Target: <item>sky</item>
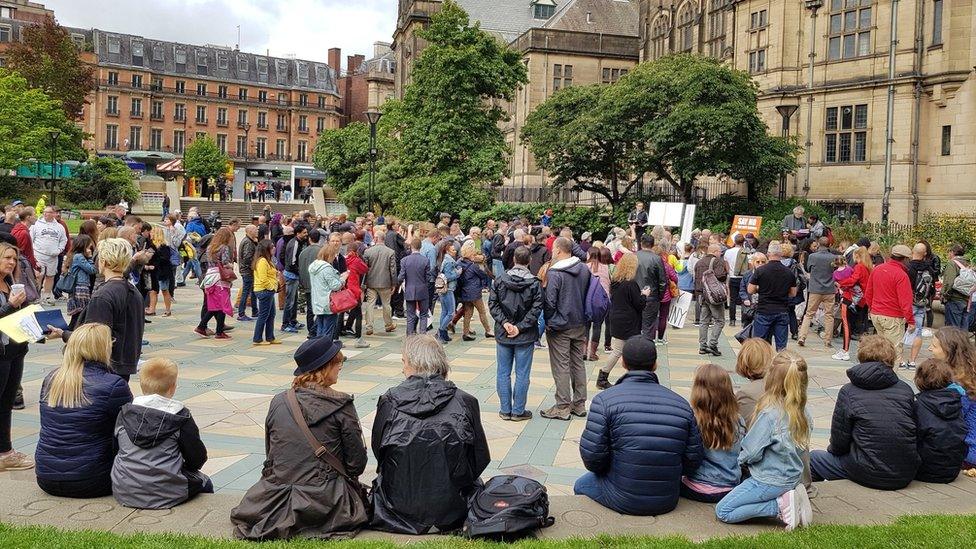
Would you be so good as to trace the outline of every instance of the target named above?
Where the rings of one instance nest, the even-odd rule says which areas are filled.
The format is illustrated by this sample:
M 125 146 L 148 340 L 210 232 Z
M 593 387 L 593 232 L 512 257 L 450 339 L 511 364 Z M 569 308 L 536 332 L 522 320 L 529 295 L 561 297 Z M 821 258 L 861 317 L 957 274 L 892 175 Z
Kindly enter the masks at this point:
M 213 44 L 233 47 L 237 42 L 237 25 L 241 26 L 241 50 L 253 53 L 281 56 L 295 54 L 298 58 L 326 62 L 328 48 L 337 47 L 342 49 L 344 69 L 346 56 L 361 53 L 370 59 L 375 41 L 391 42 L 395 26 L 398 0 L 73 0 L 40 0 L 47 7 L 54 10 L 56 18 L 62 25 L 85 28 L 94 28 L 192 44 Z

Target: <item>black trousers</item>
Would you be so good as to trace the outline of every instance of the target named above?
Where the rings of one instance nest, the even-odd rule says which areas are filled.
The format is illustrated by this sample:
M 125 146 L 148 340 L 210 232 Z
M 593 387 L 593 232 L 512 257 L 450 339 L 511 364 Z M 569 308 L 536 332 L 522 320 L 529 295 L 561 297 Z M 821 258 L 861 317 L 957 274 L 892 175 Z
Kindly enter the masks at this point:
M 737 309 L 737 305 L 741 305 L 739 294 L 741 282 L 742 278 L 737 278 L 729 277 L 729 320 L 734 322 L 736 319 Z
M 110 474 L 106 474 L 102 476 L 73 481 L 59 481 L 37 478 L 37 484 L 43 491 L 53 496 L 84 499 L 108 496 L 112 494 L 112 486 Z
M 11 429 L 13 403 L 22 379 L 24 364 L 24 358 L 27 352 L 27 345 L 9 344 L 5 350 L 11 351 L 9 355 L 5 353 L 0 358 L 0 454 L 12 450 Z
M 201 330 L 206 330 L 210 319 L 215 318 L 216 320 L 216 325 L 215 332 L 218 334 L 224 333 L 226 316 L 225 312 L 215 311 L 208 311 L 205 300 L 201 309 L 201 320 L 198 326 Z
M 642 325 L 641 332 L 647 338 L 652 339 L 657 330 L 659 319 L 660 303 L 657 297 L 650 297 L 646 299 L 646 304 L 642 316 Z
M 392 315 L 401 318 L 405 318 L 404 300 L 404 296 L 401 290 L 397 287 L 391 297 L 391 301 Z

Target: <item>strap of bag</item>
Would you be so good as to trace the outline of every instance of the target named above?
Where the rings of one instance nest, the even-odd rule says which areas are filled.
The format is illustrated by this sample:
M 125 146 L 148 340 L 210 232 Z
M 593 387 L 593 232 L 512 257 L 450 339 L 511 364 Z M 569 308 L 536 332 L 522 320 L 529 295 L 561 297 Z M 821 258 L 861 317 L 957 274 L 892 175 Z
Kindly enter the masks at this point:
M 316 438 L 310 430 L 304 418 L 294 389 L 291 389 L 286 392 L 286 400 L 292 416 L 306 438 L 316 457 L 322 459 L 333 468 L 342 476 L 349 480 L 348 475 L 342 462 L 323 445 Z

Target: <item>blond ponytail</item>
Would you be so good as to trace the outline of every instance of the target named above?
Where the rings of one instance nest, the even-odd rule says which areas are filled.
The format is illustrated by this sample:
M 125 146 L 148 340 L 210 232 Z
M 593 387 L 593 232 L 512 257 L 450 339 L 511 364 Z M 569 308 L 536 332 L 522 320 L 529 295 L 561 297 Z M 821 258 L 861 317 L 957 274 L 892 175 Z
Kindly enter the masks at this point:
M 801 356 L 792 351 L 784 350 L 775 355 L 771 365 L 765 376 L 765 392 L 757 404 L 752 422 L 764 408 L 775 406 L 781 407 L 787 416 L 791 435 L 797 445 L 803 448 L 808 448 L 810 440 L 810 431 L 811 427 L 806 414 L 808 376 L 807 371 L 807 364 Z
M 83 381 L 84 362 L 90 361 L 108 364 L 111 356 L 111 331 L 107 325 L 96 323 L 83 325 L 74 331 L 69 339 L 64 352 L 63 362 L 50 378 L 46 399 L 49 407 L 80 408 L 90 404 L 84 394 Z

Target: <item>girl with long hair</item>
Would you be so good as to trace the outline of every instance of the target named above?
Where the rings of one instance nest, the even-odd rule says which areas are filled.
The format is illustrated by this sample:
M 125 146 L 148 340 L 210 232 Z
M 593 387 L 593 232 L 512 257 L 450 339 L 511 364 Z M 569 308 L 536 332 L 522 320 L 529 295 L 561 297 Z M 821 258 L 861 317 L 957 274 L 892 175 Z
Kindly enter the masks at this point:
M 34 461 L 30 456 L 13 450 L 11 436 L 11 428 L 12 410 L 21 381 L 24 367 L 24 358 L 28 351 L 28 343 L 16 343 L 5 334 L 0 333 L 0 409 L 0 471 L 11 470 L 25 470 L 34 467 Z M 18 272 L 19 252 L 18 248 L 6 242 L 0 242 L 0 317 L 7 316 L 17 311 L 26 304 L 26 294 L 22 289 L 14 293 L 12 288 Z
M 835 360 L 849 360 L 850 341 L 864 332 L 867 320 L 868 310 L 862 298 L 870 274 L 874 267 L 867 247 L 862 246 L 855 249 L 852 255 L 853 261 L 851 276 L 844 277 L 837 282 L 842 294 L 840 311 L 844 337 L 843 348 L 832 356 Z
M 633 254 L 624 254 L 618 263 L 611 278 L 610 303 L 607 319 L 611 329 L 611 353 L 606 362 L 600 369 L 596 384 L 598 388 L 605 389 L 611 386 L 608 378 L 609 374 L 622 355 L 624 343 L 629 338 L 640 333 L 642 314 L 646 304 L 646 298 L 649 292 L 641 289 L 635 279 L 638 263 L 637 256 Z
M 107 325 L 99 323 L 87 323 L 74 330 L 66 344 L 62 364 L 43 380 L 40 396 L 40 431 L 36 450 L 37 472 L 37 484 L 46 493 L 61 497 L 90 498 L 110 495 L 112 491 L 111 471 L 115 455 L 115 443 L 113 429 L 122 406 L 132 401 L 132 395 L 127 382 L 111 369 L 112 331 Z
M 452 245 L 445 245 L 440 248 L 437 261 L 438 273 L 444 275 L 446 286 L 443 293 L 439 295 L 441 310 L 438 326 L 438 337 L 441 342 L 446 344 L 452 340 L 448 332 L 448 328 L 451 324 L 456 308 L 455 294 L 457 287 L 457 281 L 460 276 L 461 269 L 456 260 L 457 248 Z M 477 245 L 473 244 L 476 250 Z
M 794 352 L 785 350 L 775 356 L 765 378 L 765 392 L 757 405 L 750 429 L 743 439 L 738 461 L 740 465 L 748 467 L 750 476 L 723 498 L 716 507 L 716 516 L 724 523 L 737 523 L 760 517 L 775 517 L 784 522 L 787 530 L 809 525 L 812 519 L 812 511 L 805 487 L 801 483 L 803 468 L 802 454 L 809 446 L 812 421 L 806 408 L 807 399 L 808 367 L 804 359 Z
M 335 337 L 338 315 L 332 312 L 330 305 L 331 293 L 342 288 L 349 274 L 349 270 L 340 275 L 332 264 L 340 250 L 339 245 L 332 243 L 325 246 L 318 252 L 317 259 L 310 264 L 309 271 L 311 286 L 311 306 L 315 317 L 317 337 L 321 337 L 331 340 Z
M 74 289 L 69 297 L 67 305 L 67 312 L 70 317 L 69 329 L 74 329 L 77 325 L 78 318 L 88 305 L 91 299 L 91 293 L 97 272 L 95 261 L 95 245 L 93 240 L 85 234 L 80 234 L 72 239 L 71 261 L 68 273 L 75 272 L 76 282 Z
M 936 359 L 945 360 L 952 370 L 953 383 L 948 387 L 958 393 L 962 403 L 962 411 L 968 427 L 968 433 L 965 440 L 969 449 L 962 468 L 967 469 L 976 468 L 976 348 L 970 340 L 967 332 L 955 327 L 943 327 L 936 331 L 929 349 Z
M 171 317 L 171 306 L 172 302 L 171 291 L 175 284 L 175 273 L 174 266 L 171 261 L 172 255 L 170 243 L 163 228 L 155 225 L 150 232 L 150 240 L 152 247 L 155 251 L 149 263 L 154 267 L 150 272 L 151 286 L 147 315 L 150 316 L 155 315 L 158 296 L 162 294 L 165 310 L 162 316 Z
M 694 413 L 705 450 L 705 457 L 700 467 L 691 475 L 682 477 L 681 495 L 689 499 L 710 503 L 717 503 L 741 481 L 741 468 L 738 463 L 742 439 L 746 432 L 745 423 L 740 415 L 730 376 L 723 368 L 714 364 L 705 364 L 697 367 L 691 393 L 690 404 Z
M 258 306 L 258 314 L 255 324 L 252 341 L 253 345 L 268 345 L 281 343 L 275 338 L 274 325 L 276 308 L 274 298 L 278 290 L 278 272 L 274 266 L 272 258 L 274 243 L 268 239 L 263 239 L 256 246 L 252 264 L 252 269 L 254 273 L 254 291 Z
M 587 254 L 587 259 L 586 264 L 590 271 L 591 275 L 597 277 L 608 297 L 610 294 L 610 273 L 608 265 L 604 263 L 601 258 L 601 249 L 593 247 L 591 247 Z M 603 325 L 603 321 L 597 322 L 588 322 L 586 328 L 586 334 L 588 334 L 588 345 L 585 351 L 585 360 L 592 361 L 598 361 L 599 357 L 597 354 Z
M 221 227 L 213 236 L 207 248 L 208 273 L 204 278 L 204 287 L 205 297 L 201 310 L 201 321 L 193 331 L 205 339 L 211 335 L 207 327 L 210 319 L 215 317 L 216 323 L 215 339 L 222 340 L 228 340 L 232 338 L 226 333 L 225 316 L 234 314 L 230 302 L 230 290 L 233 278 L 227 276 L 223 273 L 233 272 L 233 232 L 227 227 Z

